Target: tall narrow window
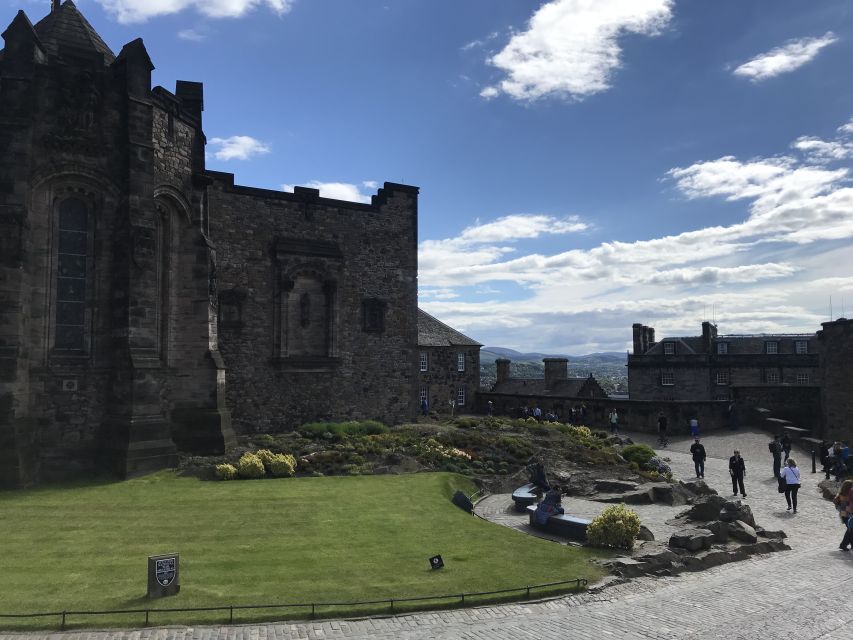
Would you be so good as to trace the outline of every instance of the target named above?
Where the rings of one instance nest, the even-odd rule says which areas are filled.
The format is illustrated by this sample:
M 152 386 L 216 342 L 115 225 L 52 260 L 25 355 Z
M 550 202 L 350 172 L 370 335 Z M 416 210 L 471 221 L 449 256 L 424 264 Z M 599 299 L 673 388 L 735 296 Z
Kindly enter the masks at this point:
M 461 407 L 465 406 L 465 387 L 457 387 L 457 396 L 456 400 L 457 406 Z
M 428 372 L 428 356 L 426 352 L 420 352 L 420 372 Z
M 55 345 L 56 350 L 67 350 L 82 351 L 84 348 L 88 242 L 88 214 L 86 206 L 80 199 L 68 198 L 61 203 L 59 209 L 58 240 L 58 259 L 56 297 L 56 324 Z
M 465 353 L 457 353 L 457 372 L 465 372 Z

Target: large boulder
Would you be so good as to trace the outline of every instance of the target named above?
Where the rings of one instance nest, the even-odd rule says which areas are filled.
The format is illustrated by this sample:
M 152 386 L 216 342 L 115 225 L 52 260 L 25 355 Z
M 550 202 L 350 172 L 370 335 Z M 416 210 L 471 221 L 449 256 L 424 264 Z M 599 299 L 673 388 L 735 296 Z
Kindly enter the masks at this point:
M 761 527 L 755 527 L 755 529 L 757 536 L 769 539 L 783 539 L 788 538 L 784 531 L 780 530 L 766 530 Z
M 617 479 L 601 479 L 594 482 L 594 487 L 597 492 L 614 494 L 637 490 L 638 486 L 637 482 L 628 481 Z
M 729 527 L 727 523 L 719 521 L 712 521 L 699 527 L 711 531 L 714 535 L 714 543 L 724 544 L 728 542 L 729 538 Z
M 648 541 L 654 541 L 655 539 L 654 534 L 644 525 L 640 525 L 640 530 L 636 537 L 637 540 Z
M 680 484 L 660 483 L 656 483 L 651 485 L 652 496 L 655 503 L 663 503 L 672 506 L 680 506 L 688 504 L 694 500 L 694 494 Z
M 680 480 L 679 485 L 683 487 L 693 494 L 698 496 L 707 495 L 717 495 L 717 491 L 708 486 L 703 479 L 692 479 L 690 480 Z
M 688 551 L 697 551 L 710 548 L 714 541 L 714 533 L 705 529 L 692 528 L 679 531 L 670 536 L 669 545 L 672 548 L 684 549 Z
M 758 542 L 758 537 L 753 527 L 739 519 L 731 523 L 728 522 L 729 536 L 734 539 L 749 544 L 753 544 Z
M 754 528 L 756 525 L 753 515 L 749 506 L 740 502 L 726 501 L 723 505 L 719 513 L 719 519 L 725 522 L 734 522 L 739 520 L 746 523 Z
M 645 488 L 620 494 L 600 495 L 593 498 L 597 501 L 607 503 L 621 503 L 637 505 L 648 505 L 654 502 L 651 488 Z
M 831 500 L 837 495 L 840 484 L 832 480 L 823 480 L 818 483 L 819 489 L 824 499 Z
M 691 508 L 681 513 L 678 517 L 684 517 L 691 521 L 696 521 L 705 522 L 717 520 L 719 519 L 720 512 L 727 500 L 717 495 L 705 495 L 696 499 Z

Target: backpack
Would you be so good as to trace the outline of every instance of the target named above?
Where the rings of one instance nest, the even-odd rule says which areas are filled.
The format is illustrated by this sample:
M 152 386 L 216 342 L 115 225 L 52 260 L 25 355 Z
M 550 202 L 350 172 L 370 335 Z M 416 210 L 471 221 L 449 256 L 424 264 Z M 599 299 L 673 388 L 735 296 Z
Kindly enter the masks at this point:
M 777 453 L 781 453 L 782 448 L 780 444 L 776 441 L 774 440 L 769 443 L 768 447 L 770 452 L 775 454 Z

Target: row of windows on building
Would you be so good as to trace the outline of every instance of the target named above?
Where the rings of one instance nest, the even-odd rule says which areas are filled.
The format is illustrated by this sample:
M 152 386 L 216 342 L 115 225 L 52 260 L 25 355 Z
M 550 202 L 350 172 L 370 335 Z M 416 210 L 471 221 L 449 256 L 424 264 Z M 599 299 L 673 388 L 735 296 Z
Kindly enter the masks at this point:
M 429 354 L 426 352 L 420 352 L 420 372 L 429 372 Z M 459 372 L 465 372 L 465 353 L 457 353 L 457 366 L 456 370 Z
M 767 384 L 781 384 L 781 373 L 777 370 L 765 370 L 762 377 L 762 381 Z M 660 384 L 663 386 L 675 386 L 676 382 L 675 373 L 672 371 L 662 371 L 660 374 Z M 715 374 L 715 383 L 718 385 L 729 385 L 731 381 L 730 371 L 717 371 Z M 809 384 L 811 380 L 810 374 L 806 372 L 798 372 L 795 376 L 795 380 L 797 384 Z
M 800 355 L 809 354 L 808 344 L 808 340 L 798 340 L 793 342 L 793 353 Z M 779 341 L 765 341 L 763 353 L 773 355 L 780 353 L 780 345 Z M 676 342 L 666 340 L 663 344 L 664 355 L 676 355 Z M 729 352 L 729 342 L 716 342 L 716 353 L 719 355 L 727 355 Z
M 455 406 L 462 407 L 466 405 L 466 389 L 462 385 L 456 388 Z M 420 402 L 429 401 L 429 388 L 425 386 L 420 388 L 419 398 Z M 454 398 L 450 398 L 450 400 L 454 400 Z

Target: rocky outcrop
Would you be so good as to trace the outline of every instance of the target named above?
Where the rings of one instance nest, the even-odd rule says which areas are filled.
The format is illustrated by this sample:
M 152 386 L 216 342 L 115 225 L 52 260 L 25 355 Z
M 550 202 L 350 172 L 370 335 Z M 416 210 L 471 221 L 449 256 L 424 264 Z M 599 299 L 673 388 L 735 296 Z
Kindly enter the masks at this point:
M 640 531 L 636 537 L 637 540 L 646 541 L 654 541 L 655 539 L 654 535 L 645 525 L 640 525 Z
M 706 529 L 696 528 L 690 528 L 676 532 L 670 537 L 669 544 L 669 548 L 682 549 L 695 552 L 704 549 L 709 549 L 714 542 L 714 533 Z
M 676 519 L 684 519 L 695 522 L 705 522 L 718 520 L 721 512 L 726 502 L 720 495 L 705 495 L 695 500 L 692 507 L 678 515 Z
M 754 528 L 745 522 L 740 520 L 736 520 L 733 522 L 728 523 L 729 537 L 735 540 L 750 544 L 758 542 L 758 537 Z
M 719 513 L 719 520 L 726 522 L 730 522 L 741 521 L 754 528 L 756 525 L 753 515 L 749 506 L 740 502 L 726 501 Z
M 601 479 L 594 482 L 594 487 L 595 491 L 603 493 L 614 494 L 624 493 L 630 491 L 636 491 L 638 488 L 638 483 L 632 481 L 628 481 L 617 479 Z

